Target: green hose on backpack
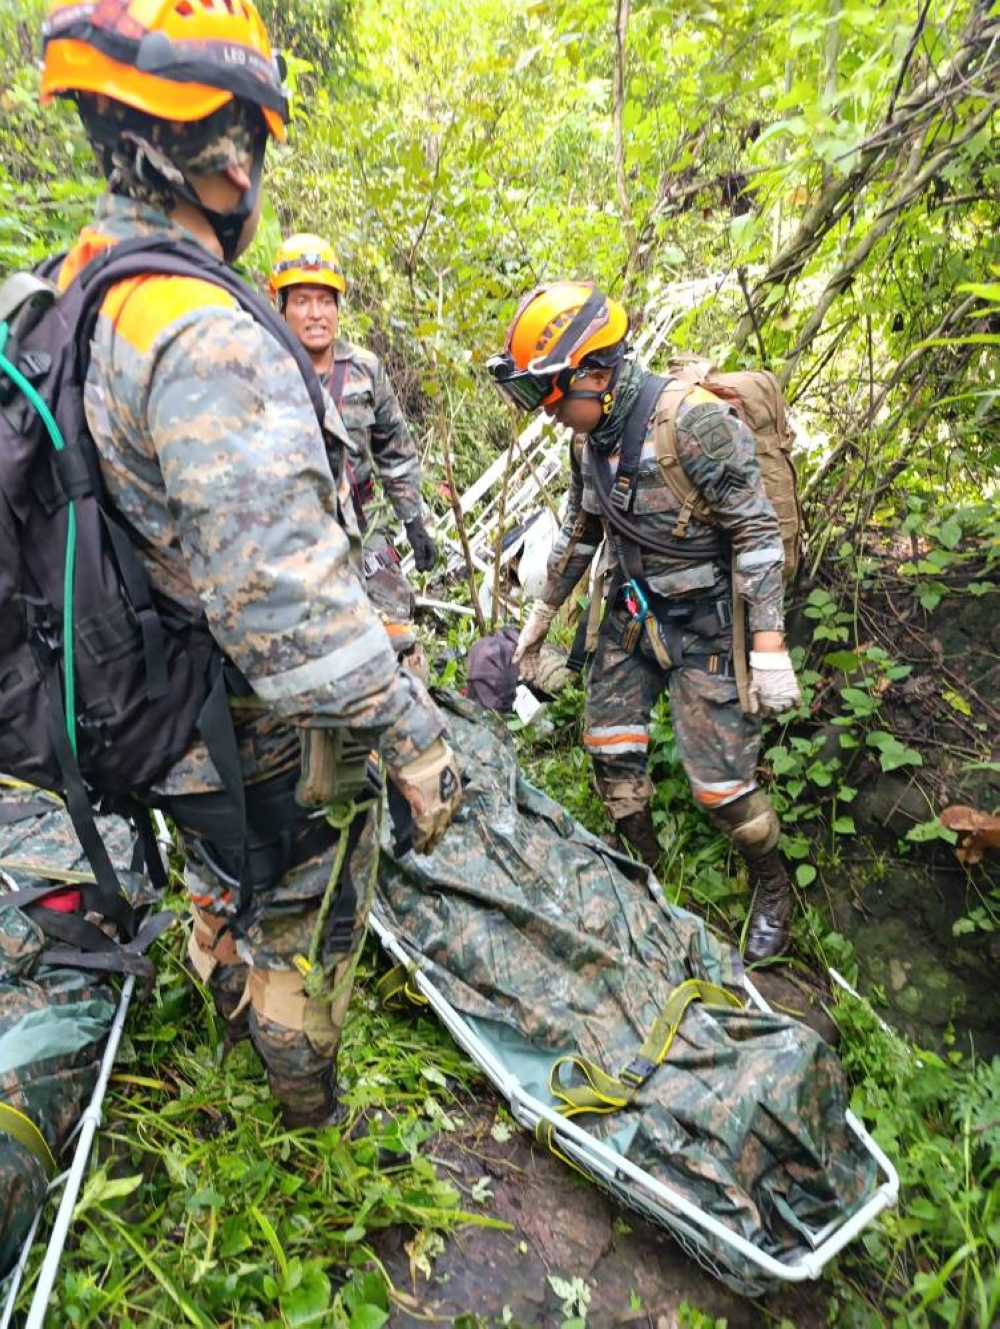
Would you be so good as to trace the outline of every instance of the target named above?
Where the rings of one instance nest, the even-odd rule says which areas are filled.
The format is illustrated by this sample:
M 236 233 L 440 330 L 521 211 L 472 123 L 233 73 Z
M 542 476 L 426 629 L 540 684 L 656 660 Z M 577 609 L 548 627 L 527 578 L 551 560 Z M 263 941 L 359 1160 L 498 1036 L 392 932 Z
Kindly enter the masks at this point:
M 64 567 L 63 663 L 64 675 L 66 728 L 72 752 L 77 755 L 73 622 L 76 540 L 76 517 L 74 500 L 69 501 L 66 553 Z M 5 322 L 0 325 L 0 372 L 6 375 L 20 389 L 41 419 L 57 452 L 64 451 L 65 443 L 58 425 L 48 406 L 30 382 L 4 354 L 9 334 L 9 325 Z

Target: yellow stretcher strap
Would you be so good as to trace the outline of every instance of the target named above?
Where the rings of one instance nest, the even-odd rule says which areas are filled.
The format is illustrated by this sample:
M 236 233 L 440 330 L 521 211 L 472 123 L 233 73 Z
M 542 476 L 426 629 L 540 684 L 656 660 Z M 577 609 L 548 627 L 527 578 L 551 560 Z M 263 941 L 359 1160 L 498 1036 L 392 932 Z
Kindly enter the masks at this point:
M 413 984 L 414 970 L 412 966 L 400 962 L 379 979 L 377 985 L 377 994 L 381 1003 L 389 1009 L 398 1009 L 406 1003 L 417 1005 L 428 1005 L 427 999 Z
M 44 1137 L 28 1116 L 8 1104 L 0 1103 L 0 1129 L 26 1148 L 40 1163 L 48 1180 L 52 1179 L 58 1170 L 56 1161 Z
M 727 989 L 703 980 L 688 979 L 673 990 L 636 1055 L 615 1078 L 589 1060 L 576 1055 L 567 1055 L 556 1059 L 551 1068 L 549 1090 L 560 1105 L 556 1110 L 565 1118 L 591 1113 L 609 1114 L 631 1105 L 640 1089 L 666 1058 L 687 1008 L 696 1000 L 711 1005 L 742 1008 L 742 1001 Z M 566 1161 L 571 1162 L 554 1145 L 552 1124 L 543 1119 L 536 1125 L 535 1138 Z M 582 1083 L 566 1084 L 562 1073 L 565 1069 L 582 1078 Z
M 51 882 L 82 885 L 96 884 L 96 880 L 92 872 L 54 867 L 43 859 L 6 857 L 0 859 L 0 867 L 10 872 L 19 872 L 30 873 Z
M 62 806 L 63 800 L 51 791 L 25 781 L 0 773 L 0 787 L 28 791 L 49 798 L 53 801 L 54 806 Z

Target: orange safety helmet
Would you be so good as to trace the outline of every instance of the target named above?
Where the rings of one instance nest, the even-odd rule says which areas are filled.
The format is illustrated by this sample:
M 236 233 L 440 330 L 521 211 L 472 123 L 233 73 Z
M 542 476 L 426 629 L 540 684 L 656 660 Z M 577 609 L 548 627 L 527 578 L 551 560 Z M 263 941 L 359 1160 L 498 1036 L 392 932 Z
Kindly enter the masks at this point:
M 612 392 L 571 394 L 570 383 L 579 370 L 619 365 L 625 350 L 629 318 L 623 306 L 598 290 L 593 282 L 564 281 L 535 288 L 521 303 L 507 333 L 504 352 L 490 359 L 487 367 L 504 396 L 521 409 L 532 410 L 571 395 L 601 398 L 606 413 L 611 410 Z
M 258 106 L 271 136 L 284 141 L 288 109 L 283 82 L 284 63 L 273 53 L 265 27 L 251 0 L 101 0 L 85 4 L 76 0 L 51 0 L 43 29 L 42 101 L 79 92 L 102 95 L 155 118 L 178 122 L 202 121 L 234 99 Z
M 269 278 L 269 287 L 272 297 L 295 285 L 307 284 L 328 287 L 339 293 L 345 293 L 347 285 L 343 270 L 331 245 L 319 236 L 307 233 L 300 233 L 289 237 L 281 243 L 275 255 Z

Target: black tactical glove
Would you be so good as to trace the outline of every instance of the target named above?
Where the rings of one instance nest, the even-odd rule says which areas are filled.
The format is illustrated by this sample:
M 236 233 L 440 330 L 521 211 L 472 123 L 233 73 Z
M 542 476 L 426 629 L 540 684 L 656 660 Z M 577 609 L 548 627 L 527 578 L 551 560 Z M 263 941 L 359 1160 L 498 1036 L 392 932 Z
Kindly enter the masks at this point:
M 413 551 L 415 566 L 418 571 L 429 571 L 434 565 L 437 559 L 437 549 L 432 539 L 424 526 L 422 518 L 418 516 L 405 523 L 405 529 L 409 543 Z

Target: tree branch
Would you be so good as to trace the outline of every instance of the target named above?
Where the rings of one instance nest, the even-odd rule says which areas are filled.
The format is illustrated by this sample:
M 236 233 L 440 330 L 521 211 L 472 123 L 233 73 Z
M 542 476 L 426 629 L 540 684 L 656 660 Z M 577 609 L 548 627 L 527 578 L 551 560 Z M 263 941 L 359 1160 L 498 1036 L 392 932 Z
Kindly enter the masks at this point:
M 778 375 L 782 387 L 786 384 L 798 361 L 821 327 L 830 308 L 837 297 L 851 282 L 855 274 L 881 239 L 896 223 L 900 212 L 917 198 L 962 145 L 977 134 L 995 113 L 992 104 L 988 104 L 968 124 L 960 138 L 951 141 L 918 170 L 912 164 L 904 178 L 903 187 L 882 211 L 861 240 L 829 280 L 819 301 L 807 320 Z
M 977 57 L 985 50 L 983 71 L 992 77 L 997 64 L 995 42 L 1000 30 L 1000 23 L 985 24 L 978 14 L 970 23 L 962 44 L 940 72 L 899 103 L 892 124 L 885 123 L 862 144 L 854 168 L 842 176 L 830 181 L 803 217 L 796 231 L 782 249 L 752 293 L 753 306 L 760 318 L 766 293 L 774 285 L 787 283 L 805 264 L 860 191 L 885 161 L 897 161 L 903 143 L 916 137 L 917 128 L 924 118 L 957 94 L 962 95 L 968 90 L 967 73 Z M 753 333 L 753 321 L 747 312 L 738 325 L 733 338 L 736 349 L 741 349 Z
M 637 232 L 633 213 L 627 190 L 625 168 L 624 110 L 626 73 L 626 46 L 631 0 L 617 0 L 615 35 L 615 50 L 613 84 L 613 100 L 614 162 L 619 205 L 621 210 L 628 249 L 623 294 L 627 298 L 637 255 Z

